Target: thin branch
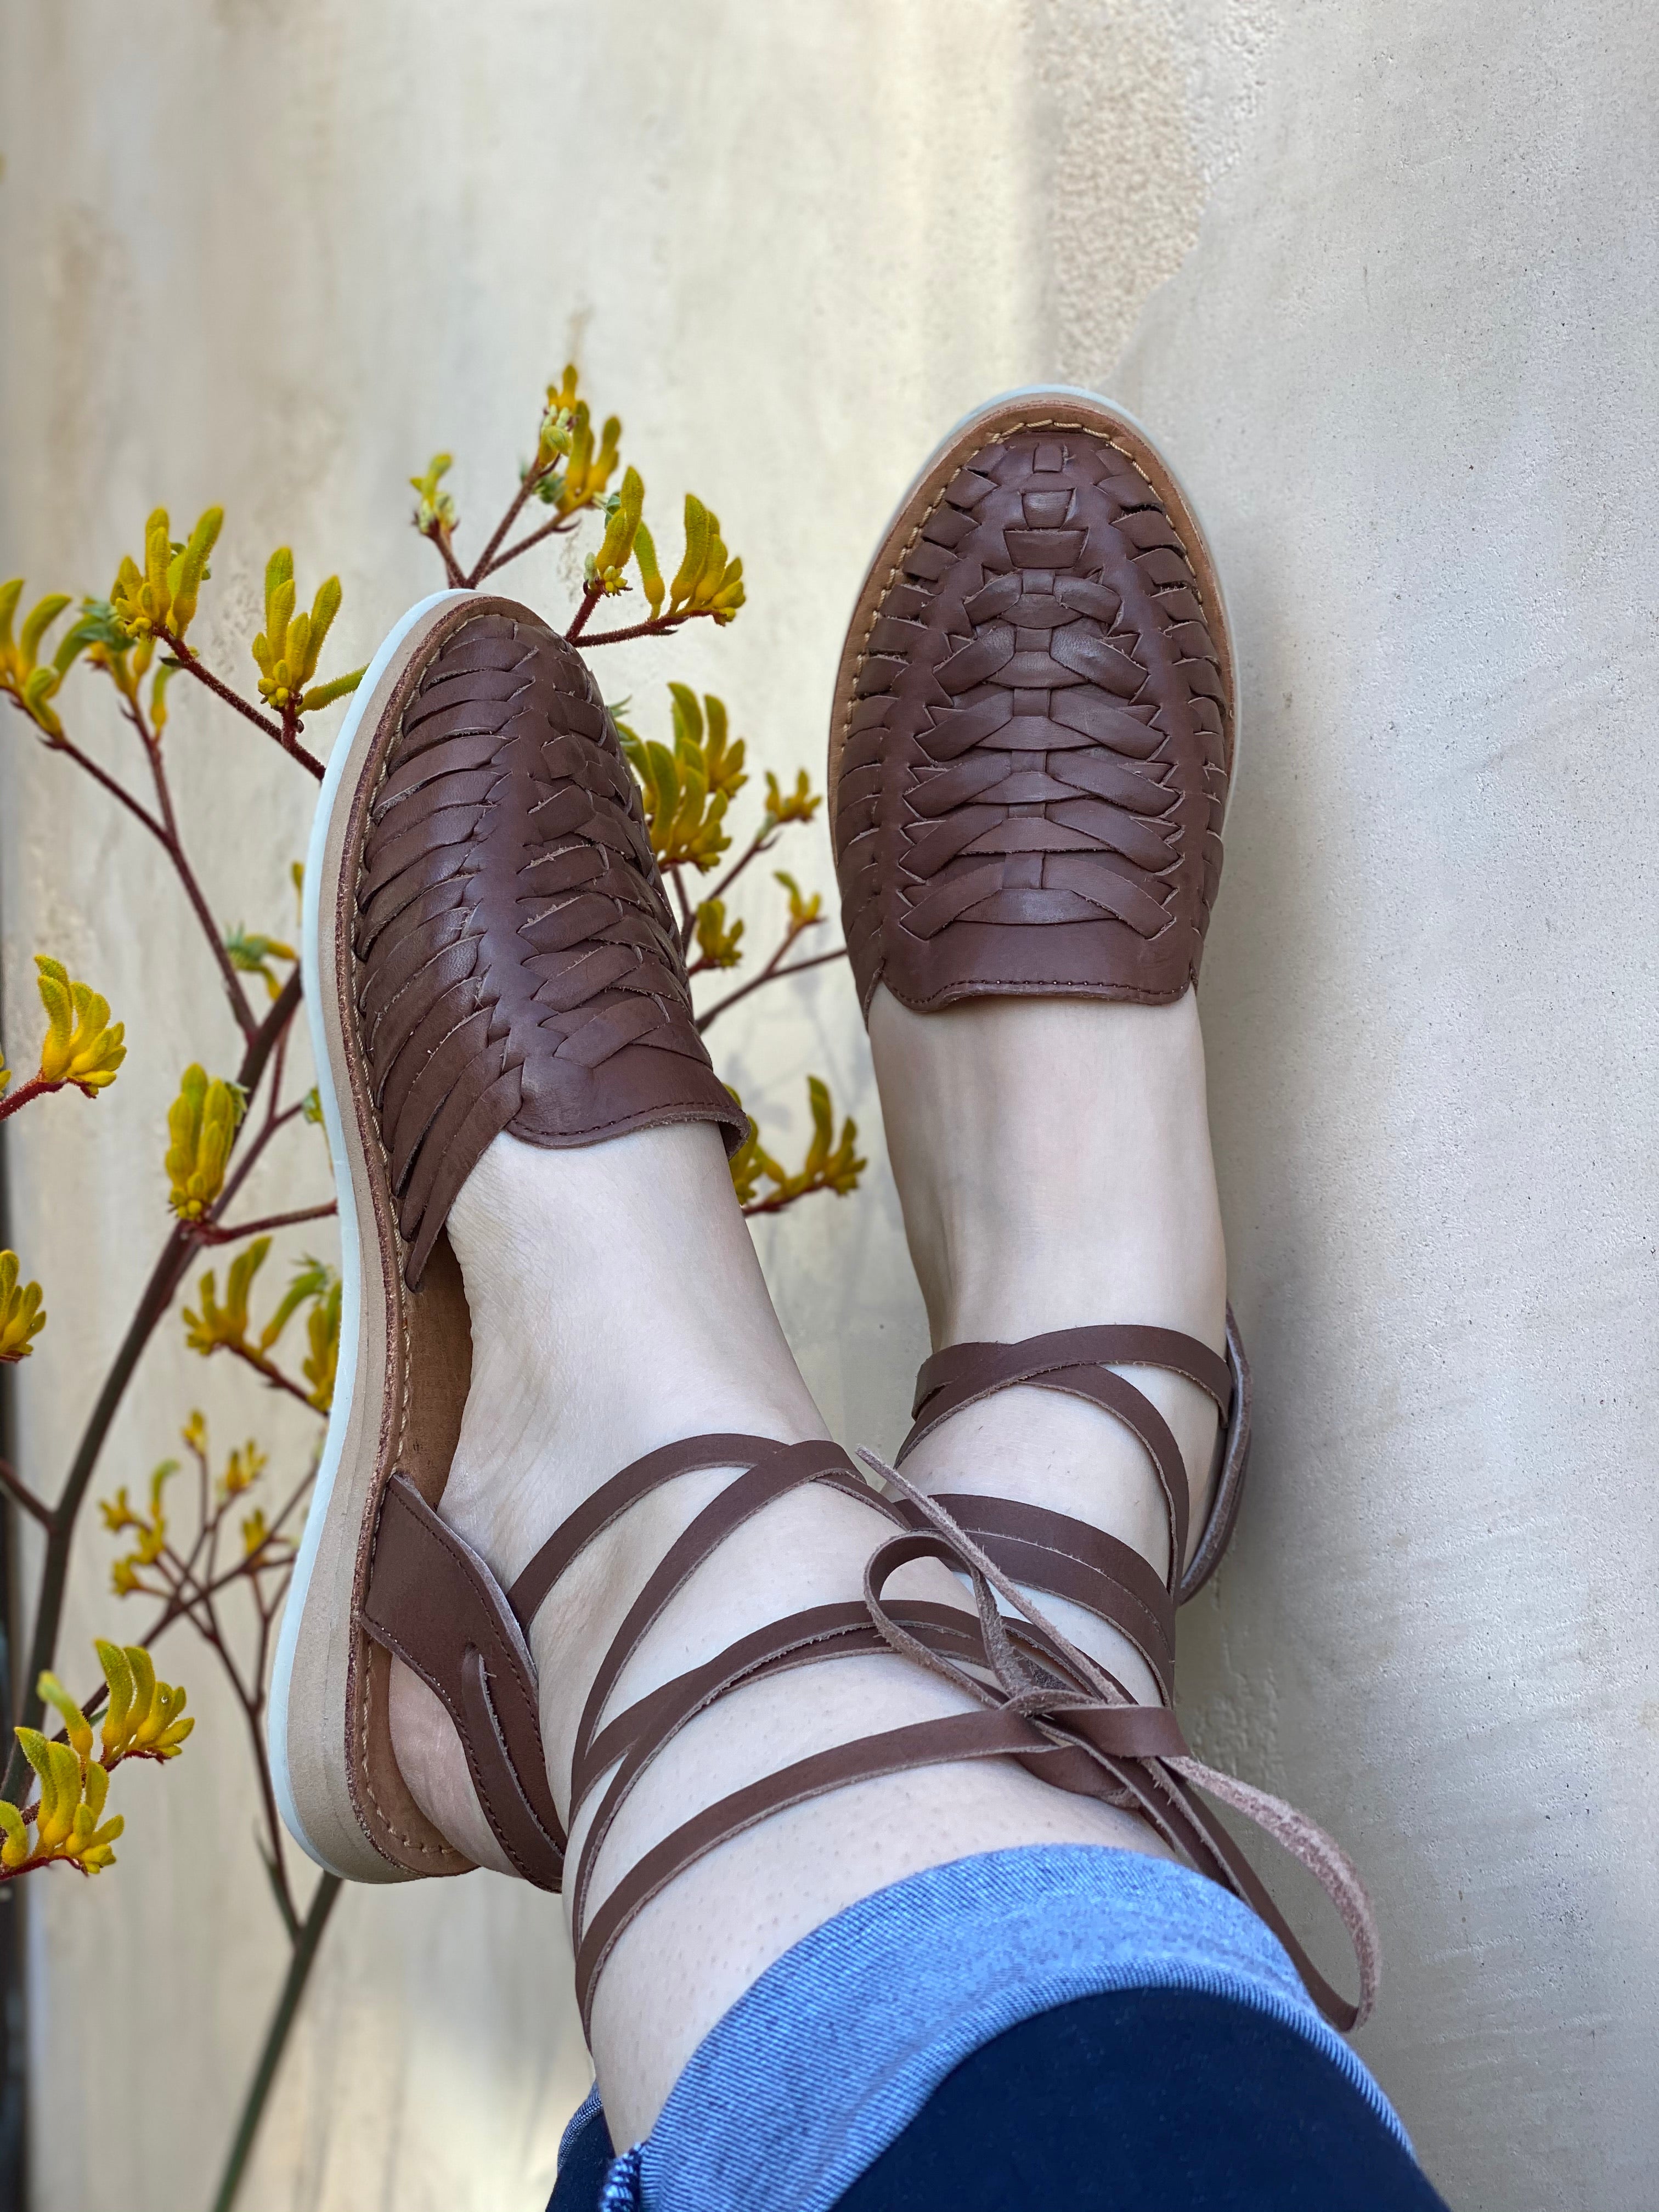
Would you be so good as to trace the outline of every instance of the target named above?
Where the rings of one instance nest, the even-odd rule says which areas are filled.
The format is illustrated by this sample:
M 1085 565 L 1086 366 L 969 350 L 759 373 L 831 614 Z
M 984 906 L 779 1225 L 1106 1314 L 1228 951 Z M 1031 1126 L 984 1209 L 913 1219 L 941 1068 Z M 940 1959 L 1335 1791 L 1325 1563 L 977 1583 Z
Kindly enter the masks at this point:
M 582 633 L 590 617 L 604 594 L 602 585 L 590 585 L 585 590 L 574 617 L 565 634 L 566 642 L 574 642 Z
M 203 1599 L 215 1598 L 234 1582 L 246 1579 L 257 1583 L 258 1575 L 269 1571 L 290 1570 L 293 1563 L 291 1539 L 289 1555 L 264 1557 L 277 1533 L 274 1525 L 259 1545 L 231 1565 L 214 1571 L 208 1580 L 199 1585 Z
M 706 895 L 707 899 L 724 898 L 732 886 L 752 861 L 774 848 L 781 825 L 769 813 L 746 850 Z
M 771 963 L 760 974 L 721 1000 L 697 1019 L 696 1025 L 700 1033 L 706 1031 L 717 1018 L 753 992 L 766 985 L 845 957 L 847 948 L 843 945 L 831 951 L 811 957 L 786 966 L 777 966 Z
M 216 1584 L 204 1587 L 194 1577 L 191 1566 L 169 1545 L 156 1563 L 173 1584 L 162 1616 L 152 1626 L 147 1643 L 152 1641 L 178 1618 L 187 1618 L 216 1656 L 242 1710 L 249 1728 L 270 1845 L 261 1852 L 291 1942 L 298 1938 L 300 1924 L 287 1877 L 282 1832 L 264 1741 L 264 1679 L 274 1607 L 264 1603 L 257 1571 L 249 1573 L 250 1553 Z M 213 1601 L 217 1590 L 236 1578 L 251 1582 L 258 1629 L 252 1665 L 246 1680 L 230 1650 Z M 192 1564 L 201 1551 L 204 1536 L 216 1534 L 234 1500 L 228 1497 L 204 1516 L 189 1555 Z M 82 1709 L 90 1720 L 102 1706 L 105 1696 L 92 1698 Z
M 817 1182 L 787 1193 L 777 1192 L 767 1199 L 752 1201 L 739 1209 L 745 1218 L 777 1213 L 806 1196 L 831 1187 L 827 1182 Z
M 276 1804 L 264 1739 L 264 1663 L 268 1648 L 269 1616 L 259 1607 L 260 1630 L 249 1675 L 246 1681 L 226 1642 L 216 1611 L 210 1597 L 191 1610 L 192 1623 L 216 1656 L 242 1709 L 250 1733 L 270 1843 L 267 1867 L 290 1940 L 296 1941 L 300 1924 L 288 1882 L 282 1843 L 282 1826 Z
M 156 633 L 174 656 L 179 665 L 269 737 L 320 781 L 325 774 L 325 764 L 301 744 L 293 732 L 260 712 L 210 671 L 184 640 L 163 626 Z
M 136 1592 L 164 1600 L 162 1610 L 138 1641 L 147 1648 L 183 1618 L 198 1626 L 194 1608 L 219 1596 L 234 1582 L 247 1581 L 258 1590 L 259 1576 L 268 1572 L 279 1572 L 283 1579 L 272 1601 L 273 1610 L 283 1594 L 293 1564 L 293 1541 L 286 1556 L 261 1557 L 270 1547 L 276 1534 L 272 1529 L 260 1544 L 231 1565 L 215 1571 L 206 1582 L 192 1577 L 188 1593 L 180 1583 L 170 1592 L 137 1582 L 132 1587 Z M 107 1698 L 107 1686 L 100 1686 L 82 1706 L 89 1717 L 94 1717 Z
M 224 1348 L 243 1360 L 261 1375 L 270 1386 L 286 1391 L 314 1414 L 319 1413 L 309 1393 L 251 1345 L 230 1340 L 225 1340 L 214 1349 Z
M 131 1594 L 143 1594 L 162 1601 L 161 1611 L 136 1641 L 148 1650 L 182 1619 L 197 1625 L 194 1607 L 217 1597 L 235 1581 L 257 1579 L 258 1573 L 292 1568 L 292 1557 L 260 1559 L 270 1541 L 270 1536 L 256 1550 L 203 1580 L 192 1575 L 187 1592 L 181 1583 L 170 1590 L 156 1589 L 147 1583 L 136 1583 Z M 88 1718 L 95 1717 L 107 1701 L 107 1684 L 101 1681 L 81 1705 Z M 192 1557 L 198 1547 L 192 1545 Z
M 644 637 L 672 634 L 688 620 L 713 616 L 717 611 L 711 609 L 685 609 L 678 613 L 654 617 L 640 623 L 586 635 L 582 641 L 589 647 Z
M 434 544 L 441 555 L 449 582 L 454 587 L 465 588 L 468 582 L 453 554 L 448 530 L 442 523 L 434 521 L 431 526 L 422 529 L 417 525 L 418 532 Z
M 52 1094 L 69 1086 L 69 1078 L 50 1080 L 38 1073 L 16 1091 L 0 1099 L 0 1121 L 7 1118 L 36 1098 Z
M 153 836 L 164 845 L 167 842 L 164 826 L 115 779 L 66 738 L 43 735 L 42 741 L 46 750 L 65 755 L 112 796 Z
M 243 1691 L 240 1677 L 218 1634 L 215 1617 L 215 1646 L 236 1688 L 248 1726 L 261 1794 L 262 1808 L 270 1839 L 269 1870 L 284 1923 L 292 1942 L 297 1941 L 301 1924 L 288 1881 L 283 1843 L 283 1826 L 276 1806 L 264 1740 L 264 1679 L 269 1638 L 269 1620 L 261 1608 L 260 1631 L 255 1650 L 250 1689 Z
M 682 953 L 688 950 L 695 936 L 696 912 L 685 890 L 683 878 L 684 863 L 678 862 L 672 865 L 668 872 L 680 909 L 681 916 L 680 944 Z
M 320 1461 L 320 1453 L 313 1460 L 307 1472 L 267 1525 L 266 1536 L 254 1553 L 248 1554 L 244 1564 L 250 1565 L 258 1560 L 259 1553 L 281 1538 L 283 1525 L 305 1501 L 308 1491 L 314 1481 Z M 282 1561 L 274 1558 L 258 1562 L 262 1568 L 283 1565 Z
M 475 588 L 489 570 L 495 556 L 513 525 L 539 484 L 556 465 L 550 460 L 544 468 L 529 470 L 521 480 L 518 489 L 471 572 L 460 580 L 465 587 Z
M 124 700 L 124 710 L 138 732 L 150 763 L 162 809 L 161 817 L 152 815 L 121 783 L 63 735 L 40 734 L 45 749 L 64 755 L 116 799 L 167 852 L 209 941 L 222 975 L 234 1017 L 245 1039 L 252 1036 L 256 1024 L 179 840 L 161 761 L 159 744 L 148 729 L 137 699 Z
M 51 1510 L 17 1475 L 9 1462 L 0 1458 L 0 1486 L 14 1501 L 45 1527 L 50 1528 L 52 1522 Z
M 299 1101 L 280 1114 L 271 1113 L 258 1133 L 245 1148 L 234 1174 L 228 1178 L 206 1219 L 210 1225 L 216 1225 L 231 1201 L 242 1187 L 274 1135 L 283 1127 L 304 1113 L 304 1101 Z M 219 1242 L 224 1239 L 203 1235 L 201 1224 L 191 1224 L 197 1242 Z M 296 969 L 289 981 L 297 984 L 301 972 Z
M 207 1553 L 206 1571 L 210 1582 L 213 1574 L 218 1523 L 221 1516 L 213 1510 L 210 1465 L 204 1443 L 192 1432 L 185 1439 L 198 1471 L 198 1531 L 186 1565 L 193 1577 L 197 1562 L 205 1548 Z
M 302 1925 L 297 1916 L 288 1884 L 285 1867 L 271 1856 L 264 1846 L 259 1845 L 259 1853 L 276 1902 L 291 1945 L 299 1942 Z
M 267 1128 L 275 1122 L 278 1109 L 292 1030 L 291 1024 L 278 1039 L 271 1063 L 271 1079 L 267 1103 Z
M 343 1885 L 340 1876 L 326 1873 L 319 1879 L 294 1948 L 285 1980 L 243 2108 L 214 2202 L 213 2212 L 231 2212 L 286 2043 L 325 1929 Z
M 143 745 L 151 772 L 165 832 L 163 842 L 186 896 L 211 951 L 235 1019 L 246 1040 L 252 1036 L 258 1025 L 185 851 L 179 830 L 160 741 L 149 726 L 136 692 L 124 702 L 125 709 Z
M 304 1223 L 333 1216 L 337 1212 L 337 1200 L 331 1201 L 229 1225 L 197 1225 L 196 1241 L 202 1245 L 220 1245 Z
M 556 516 L 551 520 L 539 526 L 516 544 L 480 566 L 475 573 L 480 581 L 500 570 L 540 543 L 553 536 L 567 534 L 574 528 L 574 516 L 583 511 L 578 508 L 567 516 Z

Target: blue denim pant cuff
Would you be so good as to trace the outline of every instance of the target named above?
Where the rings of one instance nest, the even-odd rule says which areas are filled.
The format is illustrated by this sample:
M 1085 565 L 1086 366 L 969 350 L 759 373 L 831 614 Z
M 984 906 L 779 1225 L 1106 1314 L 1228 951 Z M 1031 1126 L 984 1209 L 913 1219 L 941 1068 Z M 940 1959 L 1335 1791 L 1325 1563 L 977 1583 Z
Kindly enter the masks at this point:
M 1132 1988 L 1180 1988 L 1231 1998 L 1281 2021 L 1321 2050 L 1407 2149 L 1404 2130 L 1366 2068 L 1315 2011 L 1283 1948 L 1247 1906 L 1189 1869 L 1135 1852 L 1071 1846 L 1022 1848 L 952 1861 L 876 1893 L 817 1929 L 776 1961 L 718 2022 L 688 2063 L 648 2137 L 615 2164 L 607 2208 L 690 2212 L 764 2203 L 771 2212 L 824 2212 L 899 2135 L 944 2078 L 975 2051 L 1027 2018 L 1081 1997 Z

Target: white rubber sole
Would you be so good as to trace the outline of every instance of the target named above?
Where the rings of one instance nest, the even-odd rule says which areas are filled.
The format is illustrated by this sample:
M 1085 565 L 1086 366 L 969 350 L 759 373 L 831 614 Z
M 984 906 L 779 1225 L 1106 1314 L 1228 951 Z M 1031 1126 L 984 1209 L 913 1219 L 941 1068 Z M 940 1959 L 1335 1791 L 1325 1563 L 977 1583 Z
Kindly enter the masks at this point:
M 409 610 L 384 641 L 361 683 L 334 744 L 314 816 L 304 877 L 301 956 L 304 993 L 322 1115 L 338 1200 L 342 1289 L 341 1357 L 325 1443 L 283 1615 L 268 1704 L 267 1744 L 278 1808 L 293 1838 L 320 1868 L 349 1879 L 391 1881 L 408 1878 L 364 1840 L 362 1856 L 327 1846 L 306 1822 L 295 1784 L 290 1750 L 294 1680 L 301 1636 L 354 1409 L 362 1320 L 362 1257 L 349 1152 L 322 1017 L 323 994 L 333 982 L 321 975 L 319 952 L 325 847 L 361 725 L 378 702 L 383 679 L 412 632 L 438 610 L 477 595 L 452 589 L 432 595 Z

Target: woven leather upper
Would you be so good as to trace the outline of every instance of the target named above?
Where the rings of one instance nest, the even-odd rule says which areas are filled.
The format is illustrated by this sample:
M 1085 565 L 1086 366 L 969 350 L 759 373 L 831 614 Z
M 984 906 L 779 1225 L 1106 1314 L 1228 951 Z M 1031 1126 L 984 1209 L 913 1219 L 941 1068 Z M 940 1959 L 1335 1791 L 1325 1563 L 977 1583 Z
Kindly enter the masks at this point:
M 356 998 L 362 1050 L 409 1253 L 406 1278 L 413 1286 L 467 1173 L 499 1130 L 544 1146 L 578 1146 L 653 1123 L 700 1120 L 721 1123 L 734 1144 L 747 1123 L 714 1072 L 694 1022 L 684 966 L 634 783 L 593 682 L 578 653 L 527 611 L 487 611 L 449 633 L 408 697 L 371 810 L 357 886 Z
M 1068 993 L 1160 1002 L 1178 999 L 1195 978 L 1219 872 L 1231 704 L 1191 558 L 1150 483 L 1127 451 L 1086 429 L 1046 427 L 1003 435 L 975 451 L 915 525 L 872 608 L 848 696 L 836 801 L 836 842 L 847 939 L 863 1006 L 880 980 L 906 1005 L 925 1009 L 986 992 Z

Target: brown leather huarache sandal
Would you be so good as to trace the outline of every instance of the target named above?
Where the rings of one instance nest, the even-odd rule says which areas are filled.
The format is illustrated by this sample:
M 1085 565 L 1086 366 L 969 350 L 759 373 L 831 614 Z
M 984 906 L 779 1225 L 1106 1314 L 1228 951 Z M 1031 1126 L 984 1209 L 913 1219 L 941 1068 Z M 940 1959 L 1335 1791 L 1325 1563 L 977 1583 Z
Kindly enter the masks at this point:
M 901 501 L 860 590 L 840 664 L 829 745 L 829 801 L 847 942 L 866 1015 L 878 982 L 917 1012 L 986 995 L 1068 995 L 1169 1004 L 1194 983 L 1222 862 L 1220 833 L 1233 767 L 1236 709 L 1231 644 L 1219 580 L 1195 515 L 1168 464 L 1133 419 L 1097 396 L 1054 386 L 1010 393 L 974 411 L 945 439 Z M 1192 1597 L 1214 1571 L 1231 1534 L 1249 1460 L 1250 1377 L 1230 1309 L 1224 1353 L 1162 1329 L 1071 1331 L 1013 1346 L 952 1346 L 923 1367 L 915 1412 L 1028 1379 L 1091 1397 L 1142 1435 L 1169 1432 L 1153 1408 L 1105 1363 L 1159 1364 L 1188 1376 L 1215 1401 L 1221 1420 L 1210 1510 L 1196 1551 L 1187 1560 L 1186 1482 L 1181 1476 L 1178 1601 Z M 1141 1356 L 1107 1347 L 1134 1339 Z
M 386 1700 L 392 1632 L 375 1625 L 376 1576 L 398 1575 L 431 1597 L 405 1625 L 409 1658 L 455 1713 L 499 1838 L 515 1863 L 556 1881 L 553 1812 L 544 1769 L 529 1650 L 492 1577 L 437 1517 L 471 1377 L 471 1333 L 460 1273 L 444 1231 L 453 1198 L 497 1131 L 544 1146 L 578 1146 L 653 1124 L 709 1120 L 735 1145 L 747 1125 L 713 1071 L 694 1025 L 685 972 L 630 777 L 585 663 L 526 608 L 458 591 L 424 600 L 392 633 L 360 685 L 322 788 L 305 877 L 304 988 L 339 1200 L 343 1277 L 342 1356 L 327 1437 L 281 1634 L 271 1701 L 270 1745 L 280 1799 L 295 1837 L 325 1867 L 368 1881 L 465 1870 L 467 1864 L 416 1808 L 390 1753 Z
M 732 1436 L 691 1437 L 627 1468 L 568 1518 L 508 1591 L 441 1517 L 440 1508 L 471 1377 L 471 1338 L 464 1284 L 443 1227 L 456 1193 L 495 1133 L 561 1147 L 671 1121 L 711 1120 L 736 1144 L 747 1125 L 714 1073 L 693 1022 L 685 969 L 633 782 L 581 657 L 526 610 L 506 601 L 451 592 L 413 609 L 367 672 L 325 779 L 307 865 L 304 963 L 320 1093 L 341 1200 L 343 1349 L 327 1438 L 283 1626 L 270 1703 L 272 1764 L 287 1823 L 313 1858 L 349 1878 L 381 1881 L 465 1871 L 470 1864 L 416 1805 L 391 1749 L 387 1687 L 394 1653 L 441 1697 L 455 1723 L 483 1812 L 511 1866 L 540 1887 L 561 1887 L 566 1840 L 546 1773 L 529 1630 L 568 1565 L 635 1502 L 684 1472 L 732 1465 L 741 1472 L 677 1541 L 632 1608 L 594 1682 L 578 1736 L 571 1793 L 578 1808 L 605 1783 L 575 1899 L 584 2008 L 603 1960 L 627 1922 L 685 1864 L 775 1808 L 899 1765 L 1049 1747 L 1026 1722 L 988 1713 L 831 1750 L 706 1810 L 651 1853 L 590 1918 L 586 1909 L 593 1856 L 635 1779 L 679 1727 L 725 1691 L 772 1668 L 881 1648 L 885 1632 L 861 1600 L 776 1622 L 612 1720 L 604 1708 L 628 1656 L 687 1574 L 741 1522 L 799 1482 L 826 1481 L 873 1497 L 838 1447 Z M 984 1657 L 972 1617 L 924 1607 L 891 1609 L 890 1619 L 942 1659 Z

